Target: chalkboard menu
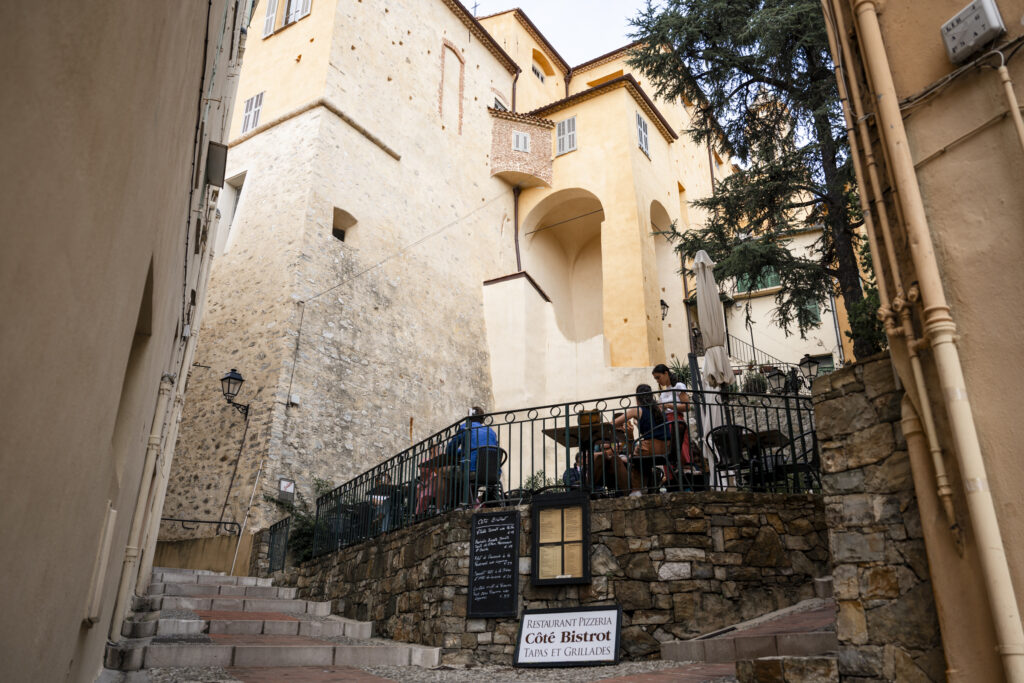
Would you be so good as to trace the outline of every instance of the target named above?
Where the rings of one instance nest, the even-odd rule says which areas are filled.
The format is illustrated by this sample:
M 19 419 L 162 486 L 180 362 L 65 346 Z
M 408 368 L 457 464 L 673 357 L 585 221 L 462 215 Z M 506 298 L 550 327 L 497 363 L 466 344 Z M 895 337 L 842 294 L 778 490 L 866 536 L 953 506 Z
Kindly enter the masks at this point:
M 478 514 L 473 516 L 470 544 L 470 557 L 467 613 L 469 617 L 489 617 L 518 616 L 518 553 L 520 518 L 519 512 L 514 510 L 496 513 Z

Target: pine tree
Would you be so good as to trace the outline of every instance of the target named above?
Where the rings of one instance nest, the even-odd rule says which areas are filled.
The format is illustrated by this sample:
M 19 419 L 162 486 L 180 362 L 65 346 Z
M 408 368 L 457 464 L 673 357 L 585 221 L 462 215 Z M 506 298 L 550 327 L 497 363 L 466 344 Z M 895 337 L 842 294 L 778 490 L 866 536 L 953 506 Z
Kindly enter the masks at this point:
M 737 277 L 752 283 L 766 280 L 772 272 L 778 275 L 781 288 L 776 297 L 775 321 L 788 333 L 794 329 L 802 336 L 817 325 L 817 307 L 834 294 L 841 296 L 848 311 L 858 311 L 853 337 L 855 355 L 862 358 L 880 349 L 877 322 L 869 311 L 856 254 L 861 220 L 839 99 L 819 0 L 664 0 L 657 5 L 651 0 L 632 22 L 639 42 L 630 63 L 646 75 L 661 98 L 692 102 L 693 122 L 687 133 L 696 141 L 739 159 L 741 170 L 716 183 L 714 195 L 693 203 L 709 213 L 705 229 L 670 234 L 680 252 L 690 256 L 704 248 L 717 263 L 716 278 Z M 790 248 L 794 233 L 819 227 L 823 230 L 810 255 Z

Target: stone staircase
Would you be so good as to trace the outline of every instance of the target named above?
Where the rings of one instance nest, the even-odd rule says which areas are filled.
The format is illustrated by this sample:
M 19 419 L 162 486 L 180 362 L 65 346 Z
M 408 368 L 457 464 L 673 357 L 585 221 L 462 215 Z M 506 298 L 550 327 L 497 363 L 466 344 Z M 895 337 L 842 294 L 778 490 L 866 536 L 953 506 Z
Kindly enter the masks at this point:
M 730 663 L 781 657 L 812 657 L 832 654 L 839 648 L 835 629 L 836 602 L 830 598 L 816 598 L 753 620 L 688 640 L 664 642 L 661 646 L 661 659 L 705 663 Z
M 273 586 L 270 579 L 228 576 L 202 570 L 167 569 L 155 568 L 147 596 L 135 598 L 132 617 L 124 622 L 121 642 L 107 645 L 105 668 L 120 671 L 168 667 L 238 667 L 414 665 L 439 666 L 441 649 L 372 638 L 372 622 L 362 622 L 331 615 L 331 602 L 317 602 L 296 598 L 297 588 Z

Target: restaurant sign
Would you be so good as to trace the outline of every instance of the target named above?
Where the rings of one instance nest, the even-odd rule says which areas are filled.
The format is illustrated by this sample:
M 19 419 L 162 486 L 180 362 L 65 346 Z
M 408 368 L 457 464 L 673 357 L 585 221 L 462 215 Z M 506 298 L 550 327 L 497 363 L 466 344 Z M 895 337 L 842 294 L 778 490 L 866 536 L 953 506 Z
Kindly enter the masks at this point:
M 514 666 L 531 667 L 588 666 L 603 664 L 614 664 L 618 662 L 621 625 L 621 606 L 599 606 L 569 609 L 563 608 L 532 610 L 525 611 L 521 620 L 514 658 Z

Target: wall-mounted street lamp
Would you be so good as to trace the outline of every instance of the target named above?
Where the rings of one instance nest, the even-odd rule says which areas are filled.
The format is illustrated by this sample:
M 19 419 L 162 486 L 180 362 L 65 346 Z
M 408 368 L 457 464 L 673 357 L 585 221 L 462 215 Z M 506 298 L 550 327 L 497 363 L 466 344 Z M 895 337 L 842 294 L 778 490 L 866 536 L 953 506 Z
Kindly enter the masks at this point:
M 228 403 L 232 406 L 247 418 L 249 410 L 249 404 L 240 404 L 235 402 L 234 399 L 238 394 L 245 380 L 237 370 L 233 368 L 221 378 L 222 391 Z
M 817 375 L 819 367 L 819 362 L 806 353 L 798 365 L 803 378 L 807 386 L 810 387 Z
M 662 320 L 665 320 L 669 309 L 669 305 L 662 299 L 660 302 L 661 312 L 661 316 Z
M 770 388 L 775 393 L 783 393 L 786 387 L 786 374 L 776 368 L 773 368 L 765 375 Z

